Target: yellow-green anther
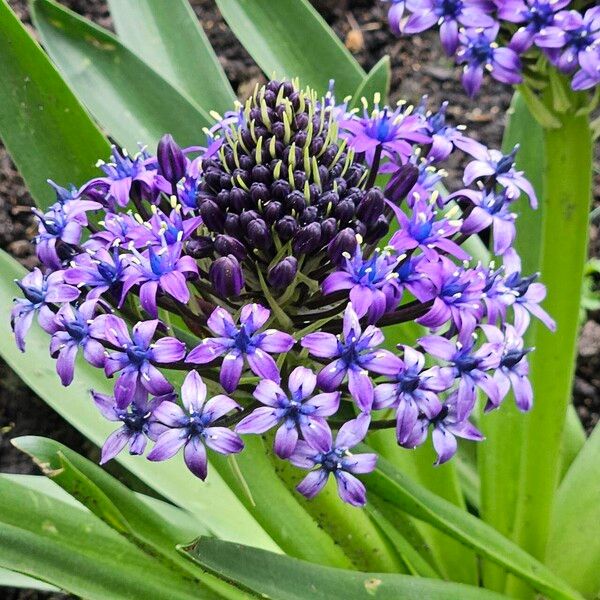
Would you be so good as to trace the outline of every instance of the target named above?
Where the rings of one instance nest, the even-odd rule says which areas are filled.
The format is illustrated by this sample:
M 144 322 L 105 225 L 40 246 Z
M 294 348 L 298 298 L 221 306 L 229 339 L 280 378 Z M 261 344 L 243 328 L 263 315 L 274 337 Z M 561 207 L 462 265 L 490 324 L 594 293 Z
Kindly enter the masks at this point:
M 231 143 L 233 153 L 234 161 L 237 168 L 240 168 L 238 149 L 239 142 L 236 140 L 232 145 Z
M 268 108 L 264 98 L 261 101 L 260 105 L 261 115 L 262 121 L 269 131 L 271 130 L 271 123 L 270 119 L 268 115 Z
M 234 182 L 232 179 L 232 183 L 237 183 L 237 185 L 243 189 L 248 192 L 250 191 L 248 187 L 242 179 L 240 175 L 238 175 L 235 180 Z
M 351 148 L 349 148 L 343 168 L 341 173 L 340 176 L 343 177 L 346 173 L 349 167 L 353 162 L 354 156 L 354 150 Z
M 346 148 L 347 144 L 347 140 L 343 139 L 340 144 L 338 151 L 336 155 L 330 164 L 331 165 L 327 165 L 328 168 L 331 168 L 340 160 L 341 156 Z
M 305 147 L 311 148 L 310 147 L 313 138 L 314 128 L 314 126 L 311 119 L 308 125 L 306 131 L 306 138 Z
M 250 130 L 251 136 L 254 142 L 257 143 L 258 143 L 258 139 L 256 135 L 255 126 L 255 122 L 253 119 L 250 123 Z
M 276 141 L 277 141 L 275 136 L 272 136 L 270 141 L 269 144 L 269 152 L 271 157 L 274 158 L 276 157 Z
M 291 163 L 288 167 L 288 181 L 293 190 L 294 189 L 295 189 L 294 175 L 294 171 L 292 166 Z
M 282 166 L 283 162 L 282 160 L 278 160 L 274 168 L 273 173 L 274 179 L 280 179 L 281 171 Z M 275 139 L 274 137 L 271 139 Z
M 276 99 L 276 105 L 278 105 L 282 103 L 284 92 L 284 87 L 282 86 L 280 86 Z
M 304 196 L 308 203 L 309 201 L 310 203 L 310 186 L 308 180 L 306 180 L 304 186 L 304 191 L 303 189 Z
M 287 116 L 287 113 L 283 114 L 284 136 L 284 144 L 288 144 L 290 140 L 291 136 L 291 132 L 290 121 Z
M 311 175 L 311 159 L 309 151 L 309 149 L 306 145 L 303 150 L 303 165 L 305 173 L 308 179 Z
M 263 138 L 262 136 L 258 138 L 257 143 L 255 150 L 255 158 L 256 164 L 261 164 L 262 162 L 262 152 Z
M 296 165 L 296 145 L 294 141 L 289 148 L 288 164 L 293 168 L 291 169 L 295 169 Z
M 319 169 L 316 157 L 314 155 L 312 158 L 312 174 L 314 182 L 321 188 L 322 186 L 320 176 Z
M 219 148 L 219 156 L 223 167 L 227 173 L 231 173 L 231 170 L 228 165 L 225 156 L 224 151 L 224 147 Z
M 298 112 L 301 113 L 305 112 L 306 107 L 305 96 L 305 92 L 300 92 L 299 95 L 299 107 Z

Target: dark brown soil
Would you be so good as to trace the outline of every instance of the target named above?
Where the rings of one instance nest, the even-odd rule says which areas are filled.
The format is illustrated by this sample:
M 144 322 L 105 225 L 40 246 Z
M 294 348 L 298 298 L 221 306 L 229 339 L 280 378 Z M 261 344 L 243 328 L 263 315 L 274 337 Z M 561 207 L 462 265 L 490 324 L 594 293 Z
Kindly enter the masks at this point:
M 431 33 L 398 40 L 389 31 L 386 21 L 386 5 L 376 0 L 311 0 L 367 71 L 386 53 L 392 57 L 391 97 L 394 101 L 402 97 L 416 103 L 425 93 L 435 107 L 445 100 L 449 100 L 449 115 L 455 122 L 466 124 L 472 135 L 492 146 L 499 147 L 504 126 L 504 116 L 510 101 L 510 88 L 494 82 L 488 82 L 475 102 L 468 101 L 460 85 L 458 71 L 442 53 L 436 35 Z M 0 471 L 28 473 L 35 470 L 8 442 L 11 437 L 26 434 L 46 435 L 86 454 L 93 452 L 91 445 L 76 431 L 27 389 L 5 364 L 0 362 Z M 29 267 L 35 264 L 35 257 L 30 242 L 34 229 L 30 209 L 32 201 L 17 171 L 0 144 L 0 245 Z M 242 96 L 263 78 L 260 70 L 248 54 L 240 45 L 220 16 L 213 0 L 190 0 L 238 95 Z M 584 425 L 589 432 L 598 420 L 600 411 L 600 314 L 593 314 L 586 323 L 582 332 L 574 393 L 574 401 Z M 110 30 L 111 20 L 104 0 L 60 0 L 63 4 Z M 8 600 L 18 600 L 54 597 L 32 592 L 3 590 L 0 595 Z M 26 0 L 7 0 L 25 24 L 30 25 Z M 590 255 L 600 257 L 600 242 L 597 227 L 591 230 Z M 599 182 L 595 192 L 597 204 L 600 193 Z

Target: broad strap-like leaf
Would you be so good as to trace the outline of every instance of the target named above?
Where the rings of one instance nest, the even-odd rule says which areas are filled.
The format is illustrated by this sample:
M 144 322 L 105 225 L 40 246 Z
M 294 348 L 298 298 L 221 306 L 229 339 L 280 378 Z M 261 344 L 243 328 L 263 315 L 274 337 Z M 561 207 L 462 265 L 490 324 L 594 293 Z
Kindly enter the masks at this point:
M 216 535 L 225 539 L 249 543 L 277 551 L 278 547 L 245 509 L 243 505 L 214 469 L 210 469 L 207 481 L 203 482 L 190 475 L 180 456 L 168 462 L 152 463 L 141 457 L 134 457 L 125 452 L 118 456 L 118 461 L 134 474 L 164 497 L 190 512 Z M 93 368 L 82 360 L 77 362 L 75 380 L 71 386 L 64 388 L 55 374 L 55 363 L 48 353 L 49 337 L 35 324 L 28 335 L 26 353 L 21 353 L 12 342 L 12 335 L 8 317 L 0 320 L 0 338 L 4 340 L 0 347 L 0 355 L 28 386 L 44 399 L 47 403 L 97 445 L 102 445 L 107 436 L 114 430 L 114 425 L 103 419 L 90 399 L 89 390 L 95 389 L 103 393 L 112 393 L 111 381 L 106 379 L 102 370 Z M 0 314 L 9 315 L 13 298 L 20 292 L 11 281 L 24 277 L 26 270 L 6 253 L 0 250 L 0 272 L 3 276 L 0 288 Z
M 217 4 L 223 16 L 236 36 L 268 77 L 287 78 L 300 77 L 300 84 L 312 86 L 320 93 L 326 93 L 331 79 L 335 79 L 336 96 L 340 98 L 353 94 L 363 81 L 365 73 L 327 24 L 307 0 L 217 0 Z
M 365 77 L 353 95 L 350 107 L 361 107 L 363 97 L 372 105 L 375 94 L 380 94 L 382 101 L 386 103 L 390 89 L 391 69 L 389 56 L 386 55 L 376 63 L 369 73 Z
M 364 600 L 372 597 L 382 600 L 498 600 L 506 597 L 489 591 L 461 584 L 397 574 L 367 573 L 330 568 L 232 543 L 228 543 L 201 537 L 191 546 L 183 549 L 204 568 L 227 581 L 233 582 L 258 594 L 261 598 L 293 600 L 330 600 L 337 597 L 346 600 Z
M 395 505 L 406 513 L 435 527 L 441 531 L 447 533 L 466 546 L 475 550 L 479 555 L 496 563 L 523 580 L 552 600 L 572 600 L 582 597 L 559 577 L 542 564 L 481 520 L 441 498 L 415 482 L 392 466 L 389 462 L 380 457 L 377 470 L 365 478 L 369 489 L 385 500 Z
M 82 597 L 93 600 L 147 598 L 170 600 L 191 600 L 199 598 L 215 599 L 219 597 L 197 579 L 183 575 L 144 553 L 89 512 L 0 477 L 0 566 L 44 581 Z
M 109 0 L 110 11 L 119 39 L 142 59 L 176 88 L 180 90 L 207 112 L 214 110 L 221 112 L 233 109 L 236 97 L 217 57 L 193 10 L 187 0 Z
M 69 84 L 107 133 L 133 153 L 139 143 L 146 144 L 153 150 L 163 133 L 171 133 L 182 147 L 197 145 L 205 138 L 201 130 L 210 124 L 211 120 L 207 113 L 176 89 L 120 42 L 114 35 L 50 0 L 32 0 L 32 16 L 45 48 Z
M 568 581 L 587 598 L 597 598 L 600 591 L 600 427 L 596 426 L 594 431 L 587 441 L 568 471 L 556 495 L 547 553 L 547 563 L 549 567 Z
M 109 144 L 40 47 L 32 38 L 4 0 L 0 0 L 0 137 L 17 166 L 38 206 L 45 208 L 55 201 L 55 193 L 46 181 L 49 177 L 62 185 L 72 182 L 79 184 L 95 175 L 95 164 L 98 158 L 109 154 Z

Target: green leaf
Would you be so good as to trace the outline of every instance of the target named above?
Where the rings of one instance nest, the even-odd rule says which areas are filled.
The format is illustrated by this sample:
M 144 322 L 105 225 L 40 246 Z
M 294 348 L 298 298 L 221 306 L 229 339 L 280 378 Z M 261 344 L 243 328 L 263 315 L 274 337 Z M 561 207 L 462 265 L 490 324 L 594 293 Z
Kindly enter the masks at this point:
M 223 16 L 234 33 L 268 77 L 287 78 L 299 77 L 301 85 L 310 85 L 323 94 L 328 88 L 330 79 L 335 79 L 335 94 L 341 98 L 354 93 L 365 77 L 364 71 L 329 27 L 307 0 L 217 0 L 217 4 Z
M 593 147 L 588 117 L 577 117 L 569 113 L 561 116 L 561 128 L 544 131 L 545 164 L 544 169 L 544 224 L 541 239 L 543 245 L 539 269 L 547 289 L 547 297 L 543 305 L 556 321 L 558 333 L 554 334 L 540 324 L 535 328 L 533 344 L 536 349 L 530 356 L 530 378 L 535 394 L 533 409 L 525 418 L 519 495 L 514 528 L 516 542 L 531 554 L 543 560 L 552 518 L 552 508 L 560 474 L 562 440 L 568 407 L 571 401 L 579 323 L 579 315 L 584 265 L 586 261 L 591 197 Z M 520 594 L 521 585 L 517 583 L 510 590 Z
M 215 457 L 213 463 L 223 478 L 236 493 L 249 511 L 286 554 L 321 564 L 340 567 L 350 568 L 352 563 L 342 550 L 301 505 L 299 494 L 288 490 L 280 479 L 269 457 L 270 452 L 264 440 L 258 436 L 245 436 L 245 451 L 234 458 L 245 480 L 245 490 L 233 471 L 227 458 L 222 456 Z
M 40 437 L 29 436 L 12 439 L 13 445 L 30 455 L 43 472 L 66 491 L 114 529 L 131 539 L 135 539 L 160 551 L 173 552 L 176 545 L 186 539 L 194 539 L 194 530 L 198 527 L 190 518 L 189 529 L 181 539 L 181 531 L 174 531 L 161 515 L 142 503 L 137 495 L 116 479 L 99 467 L 58 442 Z
M 46 180 L 50 178 L 63 185 L 70 182 L 80 183 L 95 175 L 95 163 L 99 157 L 109 153 L 108 143 L 39 46 L 30 36 L 4 0 L 0 0 L 0 137 L 17 166 L 38 206 L 45 208 L 55 201 L 55 195 Z
M 84 598 L 103 600 L 108 597 L 115 600 L 140 598 L 191 600 L 195 598 L 218 598 L 212 592 L 197 580 L 182 575 L 148 556 L 115 532 L 89 512 L 77 508 L 6 479 L 0 478 L 0 566 L 47 582 Z
M 544 103 L 541 99 L 531 88 L 524 84 L 518 87 L 519 90 L 528 106 L 531 113 L 535 120 L 545 129 L 553 129 L 560 128 L 561 124 L 559 119 Z
M 28 589 L 32 589 L 51 592 L 59 592 L 60 590 L 56 587 L 49 584 L 27 576 L 19 573 L 2 568 L 0 568 L 0 587 L 10 587 Z
M 185 549 L 191 557 L 207 569 L 226 580 L 234 582 L 265 598 L 293 600 L 328 600 L 341 597 L 341 592 L 345 600 L 362 600 L 372 597 L 383 600 L 423 600 L 481 600 L 506 598 L 498 594 L 481 589 L 460 584 L 396 574 L 364 573 L 330 568 L 236 544 L 226 543 L 202 537 L 193 545 Z
M 524 415 L 517 409 L 511 396 L 506 400 L 501 408 L 486 415 L 479 424 L 487 440 L 477 448 L 479 474 L 481 484 L 480 509 L 481 518 L 507 537 L 511 537 L 516 507 L 522 454 L 522 440 L 525 423 Z M 521 93 L 516 91 L 507 114 L 507 123 L 503 138 L 502 151 L 508 155 L 518 143 L 519 149 L 516 158 L 516 165 L 532 183 L 539 199 L 543 199 L 543 172 L 544 156 L 542 127 L 533 117 Z M 544 205 L 541 201 L 538 210 L 532 210 L 527 197 L 523 195 L 514 204 L 514 211 L 518 214 L 515 247 L 521 256 L 523 273 L 529 274 L 539 271 Z M 506 571 L 484 560 L 482 567 L 485 586 L 498 591 L 504 590 Z M 532 339 L 537 323 L 532 319 L 527 345 L 534 345 Z
M 209 469 L 209 477 L 205 483 L 189 474 L 181 459 L 160 463 L 151 463 L 142 458 L 123 453 L 117 458 L 125 467 L 164 497 L 190 512 L 216 535 L 223 538 L 252 544 L 277 551 L 278 547 L 257 523 L 214 469 Z M 49 337 L 35 324 L 28 336 L 26 354 L 19 352 L 11 341 L 12 335 L 7 317 L 0 320 L 0 337 L 7 342 L 0 345 L 0 354 L 29 387 L 44 399 L 47 403 L 97 445 L 102 445 L 107 436 L 114 430 L 114 426 L 100 416 L 89 396 L 89 389 L 95 389 L 104 393 L 112 393 L 112 386 L 101 370 L 95 369 L 82 360 L 78 361 L 75 380 L 71 386 L 64 388 L 56 376 L 54 363 L 48 352 Z M 0 272 L 3 276 L 3 282 L 0 288 L 0 314 L 9 314 L 13 298 L 19 291 L 10 281 L 22 278 L 27 271 L 5 252 L 0 251 Z
M 119 144 L 133 150 L 140 143 L 148 144 L 153 149 L 164 132 L 170 132 L 181 146 L 197 145 L 201 135 L 202 128 L 210 125 L 211 119 L 206 113 L 172 86 L 134 54 L 120 43 L 115 36 L 50 0 L 32 0 L 32 16 L 46 50 L 57 65 L 65 78 L 96 119 Z
M 430 444 L 410 452 L 398 447 L 395 432 L 391 430 L 373 432 L 369 437 L 369 444 L 395 468 L 407 474 L 425 488 L 456 506 L 458 510 L 466 510 L 464 499 L 459 486 L 455 465 L 451 462 L 437 467 L 433 466 L 435 455 Z M 446 578 L 465 583 L 474 584 L 478 579 L 476 558 L 474 553 L 444 533 L 425 524 L 418 523 L 419 530 L 430 546 L 441 574 Z
M 216 55 L 187 0 L 170 0 L 167 8 L 163 0 L 109 0 L 110 11 L 118 36 L 128 48 L 134 52 L 165 79 L 207 111 L 214 110 L 222 112 L 233 109 L 236 97 Z
M 479 555 L 495 562 L 524 580 L 552 600 L 580 598 L 579 594 L 542 564 L 481 520 L 436 495 L 412 480 L 394 467 L 386 459 L 379 457 L 377 470 L 366 478 L 367 488 L 412 516 L 428 523 L 470 548 L 474 549 Z
M 390 58 L 387 55 L 380 59 L 377 63 L 365 77 L 354 94 L 349 108 L 361 107 L 362 98 L 365 98 L 371 104 L 376 93 L 379 93 L 385 102 L 389 94 L 391 74 Z
M 548 566 L 582 593 L 586 598 L 597 598 L 600 591 L 600 507 L 600 427 L 596 427 L 568 471 L 556 495 L 546 560 Z

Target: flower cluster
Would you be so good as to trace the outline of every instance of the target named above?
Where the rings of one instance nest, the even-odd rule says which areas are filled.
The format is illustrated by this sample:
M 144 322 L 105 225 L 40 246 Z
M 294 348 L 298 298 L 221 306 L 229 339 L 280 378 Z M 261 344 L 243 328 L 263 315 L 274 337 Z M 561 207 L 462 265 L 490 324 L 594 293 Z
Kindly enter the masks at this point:
M 600 6 L 592 6 L 586 10 L 575 10 L 570 0 L 383 0 L 391 2 L 389 20 L 393 31 L 398 34 L 413 35 L 438 26 L 443 51 L 463 67 L 462 83 L 470 96 L 475 96 L 479 90 L 486 70 L 496 80 L 510 84 L 522 83 L 524 75 L 531 73 L 541 52 L 557 70 L 570 77 L 573 90 L 583 90 L 592 88 L 600 83 Z
M 207 476 L 207 450 L 230 455 L 244 450 L 243 435 L 272 435 L 274 454 L 309 472 L 297 487 L 307 498 L 316 495 L 332 475 L 343 500 L 357 506 L 365 504 L 365 487 L 357 476 L 375 469 L 376 454 L 352 451 L 373 429 L 394 428 L 399 446 L 413 449 L 431 437 L 441 464 L 457 451 L 457 438 L 483 439 L 471 420 L 479 391 L 489 411 L 498 407 L 511 390 L 520 410 L 529 410 L 532 400 L 523 335 L 532 314 L 552 328 L 553 322 L 540 306 L 546 292 L 535 276 L 523 276 L 512 243 L 515 235 L 513 202 L 524 193 L 535 207 L 535 192 L 514 165 L 514 157 L 485 147 L 445 121 L 445 106 L 433 114 L 423 106 L 380 106 L 380 98 L 361 112 L 336 104 L 332 92 L 322 99 L 294 82 L 270 81 L 208 132 L 208 146 L 181 149 L 168 134 L 161 139 L 155 157 L 143 151 L 134 157 L 114 147 L 110 162 L 99 164 L 104 174 L 75 189 L 55 186 L 57 202 L 40 214 L 37 248 L 40 266 L 18 283 L 24 296 L 15 301 L 12 318 L 17 345 L 24 351 L 26 333 L 35 317 L 50 337 L 50 349 L 63 385 L 72 383 L 77 354 L 115 380 L 113 395 L 92 393 L 101 415 L 120 425 L 103 446 L 102 463 L 126 449 L 158 462 L 181 452 L 190 472 L 203 479 Z M 441 186 L 443 162 L 457 150 L 473 156 L 464 173 L 464 188 L 448 194 Z M 491 240 L 494 262 L 472 256 L 465 243 L 470 236 Z M 399 344 L 395 326 L 411 322 L 421 325 L 423 335 L 413 344 Z

